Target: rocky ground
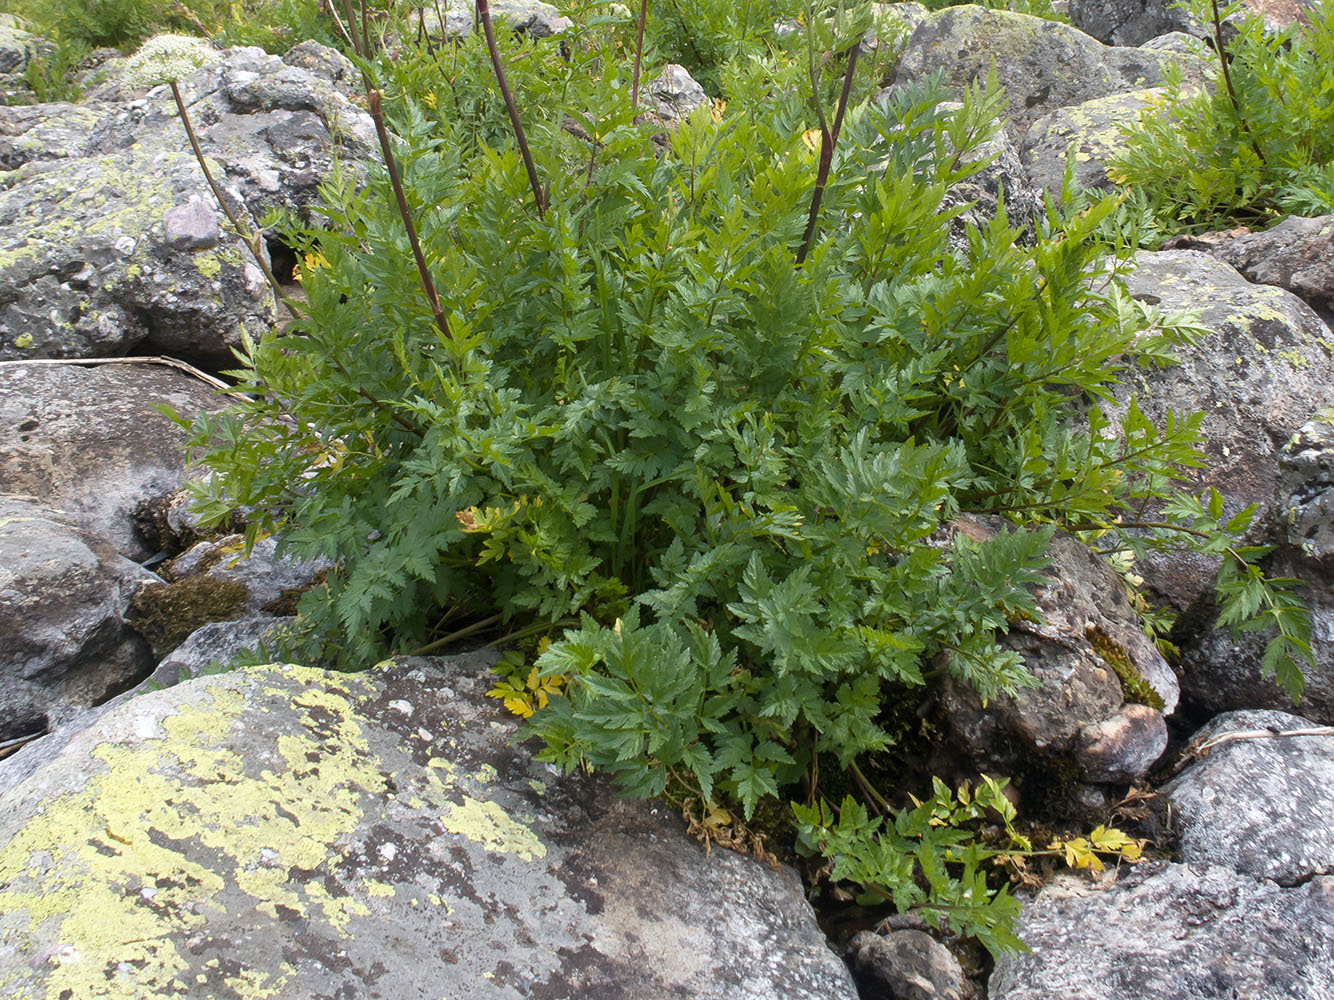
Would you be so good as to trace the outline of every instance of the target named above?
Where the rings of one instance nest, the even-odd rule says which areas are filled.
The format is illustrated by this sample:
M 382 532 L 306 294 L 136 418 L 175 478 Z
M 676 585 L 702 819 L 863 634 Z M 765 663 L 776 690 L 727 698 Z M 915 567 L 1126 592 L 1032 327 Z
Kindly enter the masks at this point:
M 1080 542 L 1057 538 L 1053 582 L 1039 594 L 1043 623 L 1016 623 L 1008 639 L 1041 683 L 983 706 L 970 691 L 945 686 L 931 694 L 948 730 L 941 758 L 959 773 L 1014 772 L 1018 794 L 1038 798 L 1036 772 L 1058 776 L 1092 823 L 1108 817 L 1133 787 L 1144 831 L 1174 849 L 1162 859 L 1091 878 L 1063 875 L 1029 898 L 1019 932 L 1033 951 L 999 961 L 984 985 L 922 929 L 901 926 L 855 937 L 843 962 L 823 936 L 796 873 L 699 845 L 663 807 L 618 801 L 599 780 L 559 776 L 511 741 L 516 722 L 491 698 L 483 658 L 398 660 L 354 677 L 291 664 L 212 674 L 209 667 L 280 632 L 296 596 L 329 568 L 277 558 L 270 540 L 243 560 L 240 535 L 202 532 L 182 499 L 184 434 L 157 407 L 187 415 L 226 404 L 207 377 L 241 340 L 277 320 L 274 297 L 215 204 L 184 141 L 168 91 L 127 89 L 114 56 L 90 73 L 84 103 L 0 106 L 0 705 L 0 995 L 8 997 L 504 997 L 933 998 L 1177 1000 L 1232 997 L 1325 1000 L 1334 989 L 1334 499 L 1334 217 L 1288 220 L 1264 233 L 1210 233 L 1137 257 L 1130 293 L 1163 309 L 1198 308 L 1207 333 L 1175 368 L 1147 370 L 1118 392 L 1156 419 L 1169 410 L 1203 410 L 1209 462 L 1195 482 L 1219 488 L 1230 510 L 1260 505 L 1258 539 L 1277 546 L 1269 570 L 1309 580 L 1316 659 L 1300 706 L 1259 675 L 1262 640 L 1210 630 L 1207 562 L 1166 557 L 1142 568 L 1148 588 L 1182 614 L 1180 666 L 1171 667 L 1145 635 L 1118 576 Z M 1001 192 L 1014 220 L 1059 186 L 1072 142 L 1080 182 L 1103 187 L 1118 122 L 1144 107 L 1173 61 L 1199 86 L 1211 86 L 1213 61 L 1196 25 L 1153 0 L 1070 1 L 1071 26 L 978 7 L 892 6 L 907 29 L 894 87 L 941 68 L 958 84 L 995 69 L 1009 96 L 997 162 L 956 196 L 984 216 Z M 235 48 L 184 86 L 206 155 L 220 167 L 232 206 L 250 224 L 269 207 L 307 211 L 333 162 L 370 156 L 372 124 L 357 102 L 352 67 L 336 52 L 305 42 L 282 58 Z M 15 93 L 23 63 L 46 44 L 13 21 L 0 25 L 0 84 Z M 664 120 L 684 114 L 705 95 L 679 66 L 649 86 Z M 544 4 L 521 3 L 515 20 L 538 39 L 570 26 Z M 957 531 L 988 533 L 987 522 L 960 522 Z

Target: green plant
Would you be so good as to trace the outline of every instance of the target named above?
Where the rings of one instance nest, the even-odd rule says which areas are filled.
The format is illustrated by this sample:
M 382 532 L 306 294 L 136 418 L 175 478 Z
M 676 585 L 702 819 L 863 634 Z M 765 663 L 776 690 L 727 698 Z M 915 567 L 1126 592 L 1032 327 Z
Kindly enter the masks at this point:
M 1226 47 L 1221 63 L 1225 72 L 1210 90 L 1191 95 L 1175 81 L 1158 109 L 1124 130 L 1125 148 L 1110 169 L 1117 182 L 1146 193 L 1163 226 L 1175 231 L 1216 228 L 1237 222 L 1263 226 L 1285 213 L 1316 214 L 1334 212 L 1334 79 L 1328 69 L 1334 62 L 1334 2 L 1321 0 L 1306 12 L 1306 21 L 1280 32 L 1268 33 L 1259 14 L 1241 15 L 1236 4 L 1220 10 L 1215 0 L 1191 7 L 1196 17 L 1215 26 L 1216 47 L 1223 48 L 1221 18 L 1240 18 L 1236 35 Z
M 719 76 L 729 101 L 699 108 L 656 146 L 632 99 L 635 22 L 604 20 L 555 45 L 483 36 L 387 62 L 362 59 L 382 140 L 385 164 L 365 185 L 337 170 L 323 189 L 322 225 L 285 234 L 317 267 L 302 268 L 309 309 L 287 338 L 246 339 L 239 388 L 250 400 L 194 420 L 190 441 L 216 475 L 195 488 L 200 510 L 217 519 L 244 508 L 250 537 L 271 531 L 287 553 L 328 556 L 338 568 L 300 604 L 305 640 L 290 655 L 330 654 L 350 668 L 377 662 L 385 650 L 428 652 L 464 638 L 555 636 L 511 697 L 548 697 L 530 721 L 551 761 L 606 770 L 626 793 L 737 802 L 744 815 L 804 782 L 818 804 L 822 758 L 876 799 L 858 764 L 890 745 L 881 719 L 932 674 L 951 673 L 988 697 L 1031 681 L 1018 656 L 998 641 L 1011 619 L 1037 615 L 1033 595 L 1055 525 L 1100 536 L 1106 548 L 1225 538 L 1227 527 L 1119 522 L 1146 498 L 1166 496 L 1182 465 L 1197 461 L 1194 419 L 1153 427 L 1136 408 L 1115 428 L 1098 405 L 1126 365 L 1166 363 L 1185 328 L 1133 301 L 1117 282 L 1116 243 L 1101 235 L 1117 207 L 1113 200 L 1050 213 L 1034 243 L 1022 243 L 1004 213 L 951 250 L 962 207 L 944 208 L 946 191 L 977 172 L 1002 98 L 993 86 L 968 88 L 955 108 L 936 83 L 868 102 L 875 78 L 852 65 L 831 84 L 793 51 L 727 64 Z M 932 852 L 939 870 L 961 863 L 977 908 L 996 907 L 969 925 L 1004 946 L 1005 897 L 982 892 L 962 840 Z M 829 7 L 806 18 L 817 63 L 848 48 Z M 993 515 L 1008 527 L 983 543 L 949 530 L 959 512 Z M 504 69 L 523 123 L 528 163 L 494 84 Z M 937 911 L 955 874 L 929 881 Z

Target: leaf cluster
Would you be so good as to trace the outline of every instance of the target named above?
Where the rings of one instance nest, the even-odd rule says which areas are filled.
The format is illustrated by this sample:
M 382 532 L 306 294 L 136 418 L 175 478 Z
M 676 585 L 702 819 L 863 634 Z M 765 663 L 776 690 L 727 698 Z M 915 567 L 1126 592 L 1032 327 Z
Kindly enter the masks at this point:
M 1328 70 L 1334 62 L 1334 2 L 1319 0 L 1304 12 L 1304 20 L 1280 31 L 1267 32 L 1261 15 L 1232 4 L 1218 12 L 1236 30 L 1225 51 L 1229 79 L 1216 79 L 1209 90 L 1188 94 L 1176 80 L 1157 109 L 1123 128 L 1124 150 L 1109 170 L 1118 182 L 1146 193 L 1163 227 L 1175 232 L 1219 228 L 1238 223 L 1264 226 L 1284 214 L 1318 215 L 1334 212 L 1334 78 Z M 1197 0 L 1191 11 L 1198 20 L 1209 24 L 1214 14 L 1207 0 Z

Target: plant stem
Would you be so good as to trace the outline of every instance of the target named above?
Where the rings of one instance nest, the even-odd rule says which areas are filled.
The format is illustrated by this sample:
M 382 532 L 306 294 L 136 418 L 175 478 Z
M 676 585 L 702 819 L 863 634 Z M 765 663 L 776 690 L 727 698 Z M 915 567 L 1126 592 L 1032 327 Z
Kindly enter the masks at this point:
M 483 29 L 491 61 L 529 179 L 539 217 L 544 218 L 546 202 L 513 96 L 508 84 L 497 45 L 489 10 L 488 0 L 475 0 L 475 11 Z
M 643 45 L 645 30 L 648 0 L 641 0 L 637 26 L 636 49 L 632 80 L 632 93 L 631 98 L 633 116 L 638 114 Z
M 1211 5 L 1215 44 L 1226 89 L 1239 121 L 1248 138 L 1253 149 L 1262 164 L 1267 166 L 1268 162 L 1256 139 L 1242 110 L 1230 74 L 1228 54 L 1224 46 L 1218 0 L 1210 0 Z
M 860 39 L 850 49 L 834 123 L 831 130 L 821 115 L 821 142 L 818 172 L 802 244 L 796 256 L 796 262 L 799 267 L 804 263 L 814 239 L 819 212 L 831 168 L 834 149 L 849 99 L 860 46 Z M 818 82 L 818 74 L 813 74 L 813 82 Z
M 261 250 L 261 237 L 244 226 L 228 204 L 207 163 L 195 133 L 176 80 L 171 80 L 170 87 L 194 155 L 215 198 L 232 226 L 249 249 L 277 298 L 287 309 L 294 320 L 303 318 L 291 299 L 285 296 Z M 357 393 L 377 408 L 387 413 L 406 430 L 415 434 L 420 432 L 415 426 L 370 393 L 363 387 L 357 385 Z M 351 375 L 336 357 L 332 357 L 333 364 L 338 372 L 352 382 Z
M 302 318 L 294 304 L 284 294 L 261 250 L 261 236 L 244 225 L 233 211 L 213 176 L 199 143 L 177 82 L 174 78 L 169 85 L 194 155 L 215 198 L 233 228 L 249 249 L 273 291 L 276 299 L 284 305 L 294 319 Z
M 504 618 L 502 614 L 498 613 L 473 623 L 403 655 L 412 656 L 426 655 L 500 622 Z
M 368 109 L 374 123 L 383 159 L 385 163 L 400 215 L 407 233 L 422 287 L 437 327 L 447 340 L 452 340 L 452 334 L 421 247 L 393 154 L 389 136 L 383 120 L 380 91 L 370 87 L 367 94 Z

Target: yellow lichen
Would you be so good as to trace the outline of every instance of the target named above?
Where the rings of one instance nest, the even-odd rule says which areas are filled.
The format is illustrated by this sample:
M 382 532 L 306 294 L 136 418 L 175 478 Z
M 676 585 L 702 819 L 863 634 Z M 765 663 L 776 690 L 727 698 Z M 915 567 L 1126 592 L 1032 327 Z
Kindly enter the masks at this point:
M 440 820 L 445 829 L 482 845 L 487 852 L 512 854 L 527 862 L 546 857 L 547 848 L 532 830 L 512 818 L 495 802 L 482 801 L 464 795 L 462 804 L 454 804 Z

